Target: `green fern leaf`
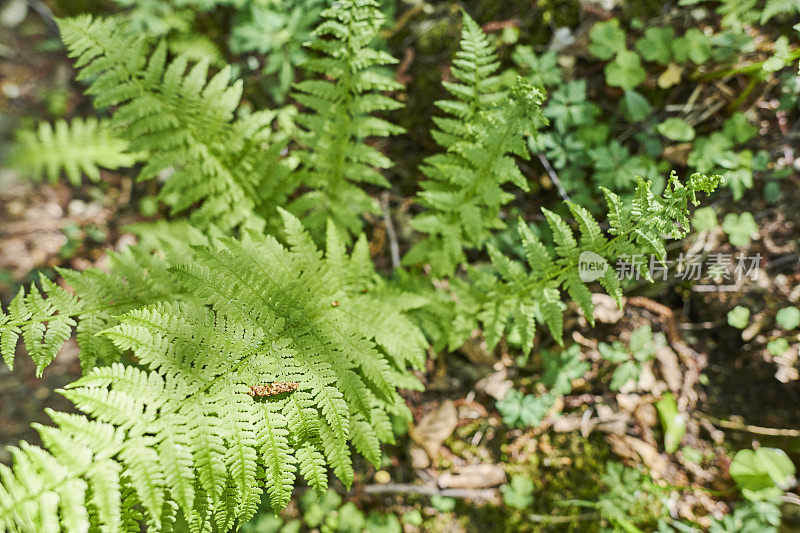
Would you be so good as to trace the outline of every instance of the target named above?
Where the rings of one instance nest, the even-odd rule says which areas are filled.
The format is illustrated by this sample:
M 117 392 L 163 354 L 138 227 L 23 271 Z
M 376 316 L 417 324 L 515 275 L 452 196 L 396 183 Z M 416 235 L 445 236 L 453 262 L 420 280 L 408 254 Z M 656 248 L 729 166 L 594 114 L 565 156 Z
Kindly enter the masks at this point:
M 16 143 L 10 157 L 10 165 L 33 179 L 40 179 L 46 176 L 51 183 L 56 183 L 62 170 L 74 186 L 80 185 L 83 174 L 96 183 L 100 178 L 100 168 L 112 170 L 131 166 L 143 158 L 142 154 L 130 151 L 129 143 L 116 135 L 110 122 L 105 120 L 75 118 L 69 123 L 61 119 L 52 126 L 48 123 L 40 123 L 36 130 L 21 130 L 17 132 Z

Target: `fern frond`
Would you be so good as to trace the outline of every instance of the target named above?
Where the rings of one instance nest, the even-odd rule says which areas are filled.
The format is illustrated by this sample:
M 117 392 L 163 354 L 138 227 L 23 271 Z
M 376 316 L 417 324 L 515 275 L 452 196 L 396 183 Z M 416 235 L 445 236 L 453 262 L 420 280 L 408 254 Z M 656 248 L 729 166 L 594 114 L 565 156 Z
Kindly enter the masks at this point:
M 74 186 L 80 185 L 82 175 L 86 175 L 91 181 L 97 182 L 100 178 L 100 168 L 111 169 L 130 167 L 143 158 L 143 154 L 132 152 L 127 141 L 117 136 L 107 119 L 99 121 L 94 118 L 82 119 L 77 117 L 68 122 L 59 119 L 53 126 L 45 122 L 39 124 L 37 130 L 21 130 L 16 133 L 16 142 L 10 157 L 10 165 L 29 177 L 39 180 L 46 176 L 51 183 L 56 183 L 62 171 Z
M 540 90 L 520 80 L 509 94 L 502 91 L 496 73 L 499 66 L 495 49 L 474 21 L 465 14 L 461 45 L 451 70 L 457 82 L 444 84 L 446 89 L 456 98 L 436 103 L 450 116 L 433 119 L 438 129 L 433 132 L 434 139 L 448 152 L 427 157 L 420 169 L 427 178 L 418 197 L 426 211 L 412 219 L 411 226 L 427 235 L 412 247 L 403 259 L 409 265 L 428 263 L 434 276 L 440 277 L 452 274 L 456 266 L 465 261 L 465 249 L 481 248 L 492 230 L 502 226 L 499 217 L 501 208 L 515 196 L 501 188 L 509 182 L 524 191 L 528 190 L 527 180 L 520 172 L 513 157 L 529 158 L 524 136 L 532 135 L 545 121 L 541 111 L 543 96 Z
M 300 161 L 299 178 L 310 190 L 290 204 L 289 210 L 301 217 L 312 232 L 320 234 L 329 218 L 352 235 L 357 235 L 362 227 L 361 214 L 379 212 L 376 202 L 361 188 L 361 184 L 385 187 L 389 184 L 379 171 L 390 167 L 391 161 L 364 139 L 400 134 L 403 129 L 375 116 L 374 112 L 386 112 L 402 107 L 399 102 L 380 93 L 402 88 L 380 68 L 397 62 L 390 54 L 370 47 L 384 21 L 376 0 L 341 0 L 321 13 L 324 19 L 315 31 L 316 38 L 310 46 L 320 54 L 301 65 L 306 71 L 324 76 L 325 79 L 306 80 L 296 84 L 294 98 L 309 110 L 296 118 L 300 128 L 296 140 L 304 149 L 296 154 Z
M 8 366 L 12 369 L 17 345 L 20 338 L 36 366 L 37 376 L 47 367 L 76 328 L 82 369 L 88 370 L 99 364 L 104 365 L 120 360 L 121 352 L 107 339 L 96 334 L 118 323 L 116 317 L 132 309 L 163 300 L 190 299 L 168 270 L 172 265 L 191 260 L 193 244 L 208 244 L 208 237 L 186 224 L 159 224 L 140 245 L 129 247 L 122 252 L 109 252 L 109 273 L 93 268 L 81 272 L 65 269 L 57 269 L 70 291 L 41 276 L 38 289 L 35 285 L 20 291 L 5 311 L 0 310 L 0 353 Z M 157 254 L 151 253 L 153 240 L 162 243 Z
M 515 330 L 520 335 L 525 353 L 531 350 L 537 322 L 545 325 L 560 344 L 563 330 L 563 314 L 566 307 L 562 302 L 562 289 L 576 302 L 590 323 L 594 322 L 593 308 L 589 283 L 596 280 L 622 306 L 622 290 L 613 263 L 620 258 L 629 259 L 651 254 L 661 261 L 665 259 L 664 239 L 669 238 L 682 238 L 690 229 L 688 205 L 698 205 L 697 192 L 709 194 L 724 180 L 721 176 L 692 175 L 686 184 L 681 183 L 673 172 L 663 193 L 659 196 L 651 192 L 651 184 L 639 178 L 632 204 L 626 208 L 619 197 L 608 189 L 603 189 L 607 201 L 610 227 L 605 235 L 598 223 L 584 207 L 569 203 L 568 207 L 577 221 L 577 233 L 557 214 L 543 209 L 548 226 L 553 234 L 554 248 L 551 252 L 521 220 L 518 229 L 526 259 L 526 265 L 508 258 L 490 246 L 491 271 L 477 268 L 470 268 L 471 283 L 454 284 L 454 289 L 466 313 L 459 318 L 475 325 L 482 324 L 489 346 L 494 347 L 503 335 Z M 579 270 L 582 261 L 595 261 L 599 277 L 584 281 Z M 639 266 L 641 274 L 650 280 L 649 267 L 643 259 Z
M 0 522 L 13 531 L 40 531 L 44 524 L 77 523 L 75 531 L 86 531 L 90 522 L 112 531 L 138 530 L 145 521 L 160 531 L 172 522 L 179 507 L 190 524 L 228 531 L 255 514 L 264 486 L 275 510 L 287 504 L 297 474 L 320 491 L 326 488 L 328 467 L 348 486 L 353 480 L 351 445 L 374 464 L 380 460 L 380 443 L 392 440 L 390 416 L 410 416 L 396 386 L 419 388 L 419 383 L 404 374 L 408 366 L 422 367 L 426 340 L 402 313 L 420 302 L 385 286 L 373 269 L 363 236 L 349 254 L 331 224 L 328 248 L 324 254 L 295 217 L 283 211 L 286 246 L 274 238 L 250 234 L 240 241 L 228 238 L 213 239 L 193 246 L 191 262 L 170 268 L 168 273 L 192 295 L 183 302 L 165 299 L 126 312 L 100 334 L 119 351 L 132 351 L 141 367 L 114 364 L 92 369 L 62 392 L 85 416 L 50 412 L 56 427 L 38 427 L 49 453 L 26 445 L 13 452 L 17 460 L 13 469 L 0 468 Z M 404 330 L 406 339 L 381 331 L 393 325 Z M 284 392 L 255 395 L 260 388 Z M 292 386 L 266 387 L 281 382 Z
M 94 96 L 97 107 L 115 107 L 111 122 L 120 137 L 131 140 L 131 150 L 149 153 L 149 157 L 139 176 L 140 180 L 152 179 L 167 170 L 171 174 L 159 197 L 177 213 L 199 204 L 190 214 L 191 221 L 203 229 L 213 223 L 223 230 L 243 226 L 264 227 L 264 220 L 277 216 L 275 209 L 294 188 L 293 181 L 286 179 L 291 167 L 280 155 L 288 142 L 286 135 L 272 132 L 270 126 L 275 114 L 267 111 L 235 118 L 242 88 L 241 81 L 233 81 L 230 67 L 224 68 L 209 78 L 207 61 L 191 64 L 184 55 L 167 62 L 167 48 L 164 42 L 153 48 L 117 18 L 93 18 L 85 15 L 59 21 L 62 38 L 80 71 L 78 79 L 90 81 L 87 93 Z

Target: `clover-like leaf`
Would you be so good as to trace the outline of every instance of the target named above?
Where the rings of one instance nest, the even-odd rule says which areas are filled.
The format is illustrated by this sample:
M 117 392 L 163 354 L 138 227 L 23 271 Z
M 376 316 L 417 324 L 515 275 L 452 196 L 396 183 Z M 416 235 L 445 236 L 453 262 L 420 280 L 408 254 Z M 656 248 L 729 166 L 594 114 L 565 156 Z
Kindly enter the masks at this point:
M 611 86 L 616 86 L 628 90 L 632 89 L 641 83 L 646 77 L 646 71 L 642 68 L 639 56 L 634 52 L 627 50 L 621 50 L 613 61 L 606 65 L 604 70 L 607 84 Z
M 609 386 L 613 390 L 618 391 L 629 382 L 638 380 L 639 376 L 641 373 L 641 367 L 634 361 L 630 360 L 625 362 L 615 369 Z
M 506 484 L 501 487 L 504 503 L 510 507 L 518 509 L 524 509 L 530 506 L 534 501 L 533 496 L 534 484 L 529 478 L 522 476 L 512 476 L 510 483 Z
M 641 54 L 646 61 L 656 62 L 660 64 L 665 65 L 669 63 L 672 57 L 672 51 L 671 44 L 674 37 L 674 30 L 670 27 L 648 27 L 645 31 L 643 37 L 636 42 L 636 48 Z
M 723 221 L 722 226 L 723 231 L 729 236 L 729 242 L 735 246 L 746 246 L 750 243 L 751 239 L 758 229 L 757 225 L 752 214 L 748 212 L 740 214 L 730 213 L 726 215 Z
M 694 213 L 692 219 L 692 224 L 695 229 L 699 231 L 709 231 L 718 226 L 718 220 L 715 212 L 713 208 L 708 206 L 697 209 Z
M 606 22 L 598 22 L 592 28 L 589 34 L 590 41 L 589 50 L 591 54 L 603 60 L 608 60 L 616 54 L 622 51 L 626 50 L 625 35 L 624 30 L 622 30 L 618 19 L 612 19 Z
M 800 325 L 800 309 L 793 306 L 789 306 L 778 311 L 776 315 L 776 321 L 784 330 L 791 330 Z
M 767 345 L 767 349 L 772 356 L 778 357 L 786 353 L 790 349 L 790 345 L 787 339 L 783 338 L 778 338 L 770 341 Z

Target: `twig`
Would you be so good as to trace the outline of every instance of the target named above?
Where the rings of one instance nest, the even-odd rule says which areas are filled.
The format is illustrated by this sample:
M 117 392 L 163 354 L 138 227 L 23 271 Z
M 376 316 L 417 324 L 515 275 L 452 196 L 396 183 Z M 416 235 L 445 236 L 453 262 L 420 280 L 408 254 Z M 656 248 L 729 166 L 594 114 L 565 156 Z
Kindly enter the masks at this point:
M 541 163 L 547 172 L 552 182 L 555 184 L 559 194 L 564 201 L 569 201 L 570 203 L 571 199 L 566 191 L 552 166 L 547 158 L 540 152 L 538 152 L 537 155 Z
M 771 428 L 755 426 L 734 421 L 721 419 L 702 413 L 696 412 L 697 415 L 707 420 L 716 426 L 728 429 L 745 432 L 758 435 L 782 437 L 800 437 L 800 430 L 793 429 Z
M 55 21 L 53 13 L 47 5 L 41 0 L 28 0 L 28 6 L 36 12 L 56 35 L 60 34 L 57 23 Z
M 389 192 L 383 192 L 381 199 L 381 205 L 383 210 L 386 230 L 389 243 L 392 268 L 395 269 L 399 268 L 400 264 L 399 246 L 395 229 L 393 224 L 389 204 Z
M 492 500 L 499 496 L 499 492 L 495 489 L 440 489 L 434 486 L 426 486 L 410 484 L 402 484 L 388 483 L 390 484 L 370 485 L 363 486 L 363 493 L 368 494 L 397 493 L 418 494 L 431 496 L 436 495 L 454 498 L 476 500 Z

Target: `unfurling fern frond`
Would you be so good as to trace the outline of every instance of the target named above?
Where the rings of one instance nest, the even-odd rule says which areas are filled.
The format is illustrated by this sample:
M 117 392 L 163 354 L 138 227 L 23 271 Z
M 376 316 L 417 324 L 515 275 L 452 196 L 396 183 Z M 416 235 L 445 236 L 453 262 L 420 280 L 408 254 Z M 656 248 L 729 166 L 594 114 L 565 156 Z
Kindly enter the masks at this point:
M 299 171 L 300 180 L 309 190 L 290 205 L 290 210 L 302 218 L 312 232 L 324 231 L 326 220 L 330 219 L 353 236 L 360 232 L 362 214 L 379 212 L 376 202 L 361 188 L 361 184 L 389 186 L 379 170 L 391 166 L 390 160 L 366 142 L 367 138 L 382 137 L 402 133 L 401 128 L 373 115 L 377 112 L 398 109 L 401 104 L 380 92 L 400 89 L 402 87 L 380 68 L 397 62 L 389 53 L 369 47 L 377 37 L 384 18 L 375 0 L 341 0 L 321 13 L 325 19 L 315 31 L 317 37 L 310 46 L 321 55 L 304 62 L 303 69 L 327 78 L 303 81 L 297 84 L 295 99 L 309 110 L 296 119 L 302 127 L 296 140 L 305 149 L 297 154 L 301 164 Z
M 549 210 L 543 210 L 547 223 L 553 234 L 554 250 L 550 251 L 535 235 L 528 225 L 520 220 L 519 231 L 527 264 L 510 259 L 490 245 L 488 249 L 492 269 L 470 268 L 471 284 L 455 282 L 455 292 L 469 316 L 459 319 L 481 324 L 489 346 L 494 347 L 502 336 L 513 331 L 519 336 L 525 354 L 531 350 L 537 323 L 545 324 L 554 338 L 560 343 L 563 330 L 563 314 L 566 307 L 561 294 L 562 288 L 576 302 L 590 322 L 594 322 L 591 293 L 579 270 L 582 262 L 594 262 L 593 271 L 598 272 L 597 282 L 621 305 L 622 291 L 614 266 L 617 260 L 629 260 L 647 280 L 651 278 L 646 254 L 652 254 L 659 262 L 665 259 L 664 239 L 681 238 L 689 232 L 688 205 L 698 205 L 697 192 L 710 194 L 723 181 L 722 177 L 693 174 L 684 186 L 673 172 L 663 193 L 659 196 L 651 193 L 651 184 L 639 178 L 631 205 L 626 207 L 618 196 L 607 189 L 602 189 L 607 201 L 609 228 L 606 235 L 586 208 L 571 203 L 567 204 L 577 223 L 577 235 L 563 218 Z
M 57 181 L 62 170 L 73 185 L 80 185 L 82 175 L 86 175 L 91 181 L 100 181 L 100 168 L 113 169 L 132 166 L 144 156 L 131 152 L 128 142 L 116 136 L 109 122 L 105 120 L 73 118 L 69 123 L 63 120 L 58 120 L 53 127 L 47 122 L 40 123 L 36 130 L 18 130 L 15 146 L 10 157 L 10 164 L 25 175 L 38 180 L 46 176 L 52 184 Z
M 144 523 L 159 531 L 168 530 L 179 508 L 194 531 L 230 531 L 254 515 L 264 486 L 276 510 L 287 504 L 297 475 L 319 490 L 326 489 L 329 467 L 346 486 L 353 482 L 350 445 L 376 465 L 381 456 L 380 443 L 393 440 L 391 416 L 410 416 L 395 387 L 419 388 L 419 383 L 405 371 L 409 365 L 421 367 L 425 353 L 425 337 L 405 319 L 402 311 L 420 303 L 387 288 L 374 271 L 363 236 L 349 255 L 332 225 L 328 228 L 329 244 L 324 255 L 294 217 L 284 213 L 287 246 L 273 238 L 247 234 L 242 241 L 225 238 L 194 247 L 192 261 L 169 270 L 194 298 L 185 302 L 163 301 L 129 311 L 100 334 L 120 351 L 132 351 L 142 368 L 118 364 L 94 369 L 61 392 L 87 416 L 50 412 L 56 427 L 37 426 L 49 452 L 26 444 L 13 451 L 14 469 L 0 465 L 0 529 L 15 531 L 88 531 L 90 525 L 109 531 L 139 531 Z
M 493 230 L 503 226 L 499 218 L 500 209 L 515 196 L 501 188 L 508 182 L 525 191 L 529 190 L 527 182 L 512 157 L 529 158 L 525 137 L 532 134 L 546 122 L 541 112 L 543 96 L 540 90 L 520 80 L 510 93 L 500 91 L 500 83 L 495 74 L 499 65 L 495 49 L 474 21 L 465 14 L 461 46 L 451 70 L 458 83 L 446 83 L 445 88 L 457 99 L 441 101 L 436 104 L 450 116 L 434 119 L 438 129 L 433 132 L 434 138 L 448 152 L 428 157 L 421 168 L 428 179 L 422 183 L 423 191 L 419 193 L 419 201 L 427 210 L 412 220 L 412 227 L 428 235 L 413 246 L 403 260 L 407 264 L 429 263 L 434 276 L 445 276 L 453 273 L 456 266 L 466 260 L 464 249 L 479 249 Z
M 176 212 L 182 212 L 198 203 L 200 207 L 191 211 L 190 219 L 202 229 L 213 223 L 224 230 L 241 226 L 264 227 L 263 218 L 277 217 L 276 206 L 282 203 L 294 187 L 292 180 L 287 179 L 289 168 L 279 154 L 289 141 L 285 135 L 272 133 L 270 127 L 275 113 L 259 112 L 238 118 L 234 116 L 241 94 L 241 82 L 232 80 L 230 67 L 225 67 L 209 79 L 206 61 L 191 65 L 183 55 L 168 63 L 166 45 L 162 42 L 154 50 L 124 24 L 115 18 L 93 19 L 88 15 L 59 21 L 62 38 L 81 71 L 78 79 L 91 80 L 87 93 L 93 95 L 98 107 L 116 107 L 111 121 L 119 136 L 131 140 L 131 149 L 148 153 L 149 157 L 138 179 L 150 179 L 166 171 L 171 174 L 160 196 Z

